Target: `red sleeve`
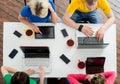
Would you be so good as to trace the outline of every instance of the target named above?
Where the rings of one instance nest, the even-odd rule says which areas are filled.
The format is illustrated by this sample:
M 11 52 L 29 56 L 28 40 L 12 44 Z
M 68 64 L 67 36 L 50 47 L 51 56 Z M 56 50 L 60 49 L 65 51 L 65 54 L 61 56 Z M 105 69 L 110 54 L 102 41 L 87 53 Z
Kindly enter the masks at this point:
M 113 71 L 109 72 L 107 72 L 101 73 L 105 76 L 106 80 L 106 84 L 114 84 L 115 78 L 115 72 Z
M 84 74 L 70 74 L 67 77 L 70 83 L 70 84 L 83 84 L 79 82 L 80 80 L 83 80 L 83 81 L 86 80 L 86 77 L 87 75 Z M 79 80 L 79 81 L 78 80 Z

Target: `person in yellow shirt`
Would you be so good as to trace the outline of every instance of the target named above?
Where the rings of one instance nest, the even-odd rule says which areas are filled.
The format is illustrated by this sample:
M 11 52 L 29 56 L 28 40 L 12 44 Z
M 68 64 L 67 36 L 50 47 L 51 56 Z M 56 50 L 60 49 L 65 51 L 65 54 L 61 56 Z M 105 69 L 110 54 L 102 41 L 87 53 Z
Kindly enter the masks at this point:
M 108 18 L 106 22 L 100 27 L 96 33 L 96 36 L 98 40 L 102 40 L 104 36 L 105 31 L 112 25 L 115 19 L 115 18 L 108 2 L 106 1 L 108 0 L 72 0 L 72 1 L 69 5 L 62 19 L 65 24 L 70 26 L 78 30 L 79 31 L 83 32 L 84 34 L 88 36 L 92 36 L 94 33 L 94 31 L 88 26 L 87 26 L 80 24 L 76 24 L 78 23 L 84 18 L 88 21 L 90 22 L 88 23 L 93 23 L 97 24 L 102 23 L 101 19 L 99 17 L 96 9 L 99 8 L 101 8 L 102 9 L 104 13 L 107 17 Z

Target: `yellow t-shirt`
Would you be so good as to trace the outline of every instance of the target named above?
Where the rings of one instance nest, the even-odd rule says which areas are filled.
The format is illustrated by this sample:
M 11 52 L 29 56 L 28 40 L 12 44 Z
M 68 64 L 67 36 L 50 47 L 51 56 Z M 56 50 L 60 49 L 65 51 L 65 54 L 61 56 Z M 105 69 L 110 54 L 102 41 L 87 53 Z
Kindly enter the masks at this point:
M 90 11 L 87 7 L 84 0 L 72 0 L 72 1 L 68 7 L 67 10 L 70 14 L 72 14 L 76 11 L 74 10 L 79 10 L 81 12 L 90 12 Z M 109 14 L 111 11 L 111 9 L 107 1 L 108 0 L 98 0 L 97 7 L 95 8 L 101 8 L 105 14 Z

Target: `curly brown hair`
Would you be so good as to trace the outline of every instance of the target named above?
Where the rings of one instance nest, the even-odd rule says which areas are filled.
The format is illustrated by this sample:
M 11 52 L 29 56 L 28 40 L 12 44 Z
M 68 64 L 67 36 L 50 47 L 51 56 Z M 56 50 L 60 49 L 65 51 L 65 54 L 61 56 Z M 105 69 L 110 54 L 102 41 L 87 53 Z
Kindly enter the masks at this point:
M 106 80 L 104 76 L 100 74 L 95 74 L 95 75 L 91 80 L 90 84 L 105 84 Z

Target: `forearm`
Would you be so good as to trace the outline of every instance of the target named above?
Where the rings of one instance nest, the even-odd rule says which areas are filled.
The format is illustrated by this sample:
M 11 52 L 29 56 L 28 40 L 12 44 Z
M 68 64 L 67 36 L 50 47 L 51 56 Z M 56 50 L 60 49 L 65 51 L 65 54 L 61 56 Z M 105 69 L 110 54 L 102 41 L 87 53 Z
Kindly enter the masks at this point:
M 105 31 L 106 30 L 114 23 L 115 19 L 114 15 L 113 17 L 108 18 L 108 19 L 102 27 Z
M 19 14 L 18 19 L 19 21 L 25 24 L 31 28 L 33 24 L 29 22 L 26 18 L 24 18 L 20 15 Z
M 6 70 L 10 73 L 14 73 L 17 72 L 17 69 L 16 69 L 6 66 L 1 67 L 5 70 Z
M 74 28 L 77 29 L 78 29 L 80 24 L 75 23 L 74 21 L 69 18 L 67 18 L 63 17 L 62 19 L 64 24 L 65 22 L 66 25 L 70 25 L 69 26 Z
M 51 11 L 51 19 L 54 24 L 56 24 L 58 21 L 58 17 L 56 13 L 57 12 Z
M 109 71 L 111 72 L 103 72 L 102 74 L 105 76 L 106 80 L 106 84 L 113 84 L 115 80 L 116 76 L 115 77 L 115 72 L 113 71 Z
M 1 66 L 1 71 L 3 76 L 9 73 L 13 73 L 17 72 L 17 70 L 13 68 L 5 66 Z
M 40 84 L 44 84 L 44 78 L 42 77 L 40 77 Z
M 86 80 L 86 76 L 88 75 L 80 74 L 69 74 L 67 77 L 70 83 L 73 84 L 82 84 L 78 81 L 82 80 L 80 81 L 85 81 Z

